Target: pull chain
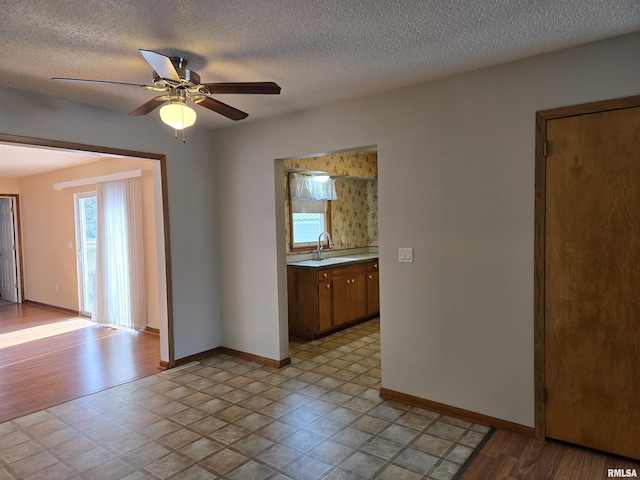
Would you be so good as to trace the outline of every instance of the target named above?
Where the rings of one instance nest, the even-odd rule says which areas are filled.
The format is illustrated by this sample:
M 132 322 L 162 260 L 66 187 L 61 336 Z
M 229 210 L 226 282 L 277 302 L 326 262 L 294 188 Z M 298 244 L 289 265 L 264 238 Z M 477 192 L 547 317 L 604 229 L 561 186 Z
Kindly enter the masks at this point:
M 184 129 L 182 131 L 182 139 L 183 143 L 186 143 L 186 139 Z M 176 129 L 174 129 L 174 137 L 177 141 L 178 137 L 178 130 Z

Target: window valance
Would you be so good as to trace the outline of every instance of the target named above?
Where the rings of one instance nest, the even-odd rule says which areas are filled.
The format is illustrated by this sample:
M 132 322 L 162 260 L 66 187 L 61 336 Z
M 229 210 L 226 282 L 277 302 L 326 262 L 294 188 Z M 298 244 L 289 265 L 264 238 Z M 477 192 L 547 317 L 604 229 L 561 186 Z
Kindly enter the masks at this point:
M 292 199 L 303 200 L 336 200 L 337 198 L 335 184 L 335 180 L 331 178 L 324 182 L 316 181 L 313 176 L 297 174 L 289 174 L 290 186 L 290 194 Z

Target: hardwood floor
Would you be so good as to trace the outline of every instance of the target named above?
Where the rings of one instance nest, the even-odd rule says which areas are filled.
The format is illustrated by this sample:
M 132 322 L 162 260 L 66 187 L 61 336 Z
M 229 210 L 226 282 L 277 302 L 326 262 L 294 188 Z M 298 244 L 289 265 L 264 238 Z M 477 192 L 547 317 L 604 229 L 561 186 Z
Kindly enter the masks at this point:
M 608 469 L 633 469 L 640 476 L 640 462 L 552 440 L 539 441 L 527 436 L 502 430 L 496 430 L 466 471 L 460 476 L 460 480 L 487 480 L 491 479 L 512 480 L 518 479 L 537 480 L 595 480 L 611 478 Z
M 28 304 L 0 305 L 0 423 L 141 377 L 157 373 L 160 357 L 159 337 L 154 334 L 104 328 L 85 319 L 55 310 Z

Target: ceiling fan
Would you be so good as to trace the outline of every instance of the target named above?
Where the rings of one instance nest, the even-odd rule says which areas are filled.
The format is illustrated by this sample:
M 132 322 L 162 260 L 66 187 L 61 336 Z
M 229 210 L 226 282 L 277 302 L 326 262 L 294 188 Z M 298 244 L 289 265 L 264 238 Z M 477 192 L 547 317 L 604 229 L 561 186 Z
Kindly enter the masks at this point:
M 188 61 L 181 57 L 170 57 L 153 51 L 140 49 L 140 53 L 153 69 L 153 85 L 148 85 L 107 81 L 64 78 L 56 77 L 51 80 L 61 81 L 110 85 L 133 86 L 146 90 L 164 93 L 153 98 L 129 113 L 130 116 L 136 116 L 147 115 L 162 105 L 160 115 L 163 121 L 177 130 L 182 130 L 194 124 L 196 119 L 196 112 L 187 105 L 188 101 L 206 108 L 235 121 L 245 119 L 248 114 L 211 97 L 215 94 L 279 94 L 281 90 L 280 86 L 273 82 L 202 83 L 197 73 L 186 68 Z

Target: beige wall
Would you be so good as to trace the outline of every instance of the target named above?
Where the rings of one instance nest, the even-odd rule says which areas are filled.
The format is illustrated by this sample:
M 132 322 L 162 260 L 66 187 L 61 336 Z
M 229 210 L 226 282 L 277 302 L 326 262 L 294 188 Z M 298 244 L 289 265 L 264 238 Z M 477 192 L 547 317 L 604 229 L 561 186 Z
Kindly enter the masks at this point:
M 20 183 L 19 179 L 15 178 L 0 178 L 0 194 L 20 194 Z
M 67 188 L 60 191 L 52 189 L 54 183 L 93 177 L 127 170 L 142 169 L 150 173 L 143 176 L 143 212 L 148 323 L 149 327 L 158 328 L 158 287 L 155 231 L 154 196 L 151 161 L 112 158 L 97 162 L 26 177 L 20 178 L 22 235 L 24 266 L 25 299 L 74 310 L 79 310 L 76 253 L 74 202 L 74 193 L 96 191 L 95 185 Z

